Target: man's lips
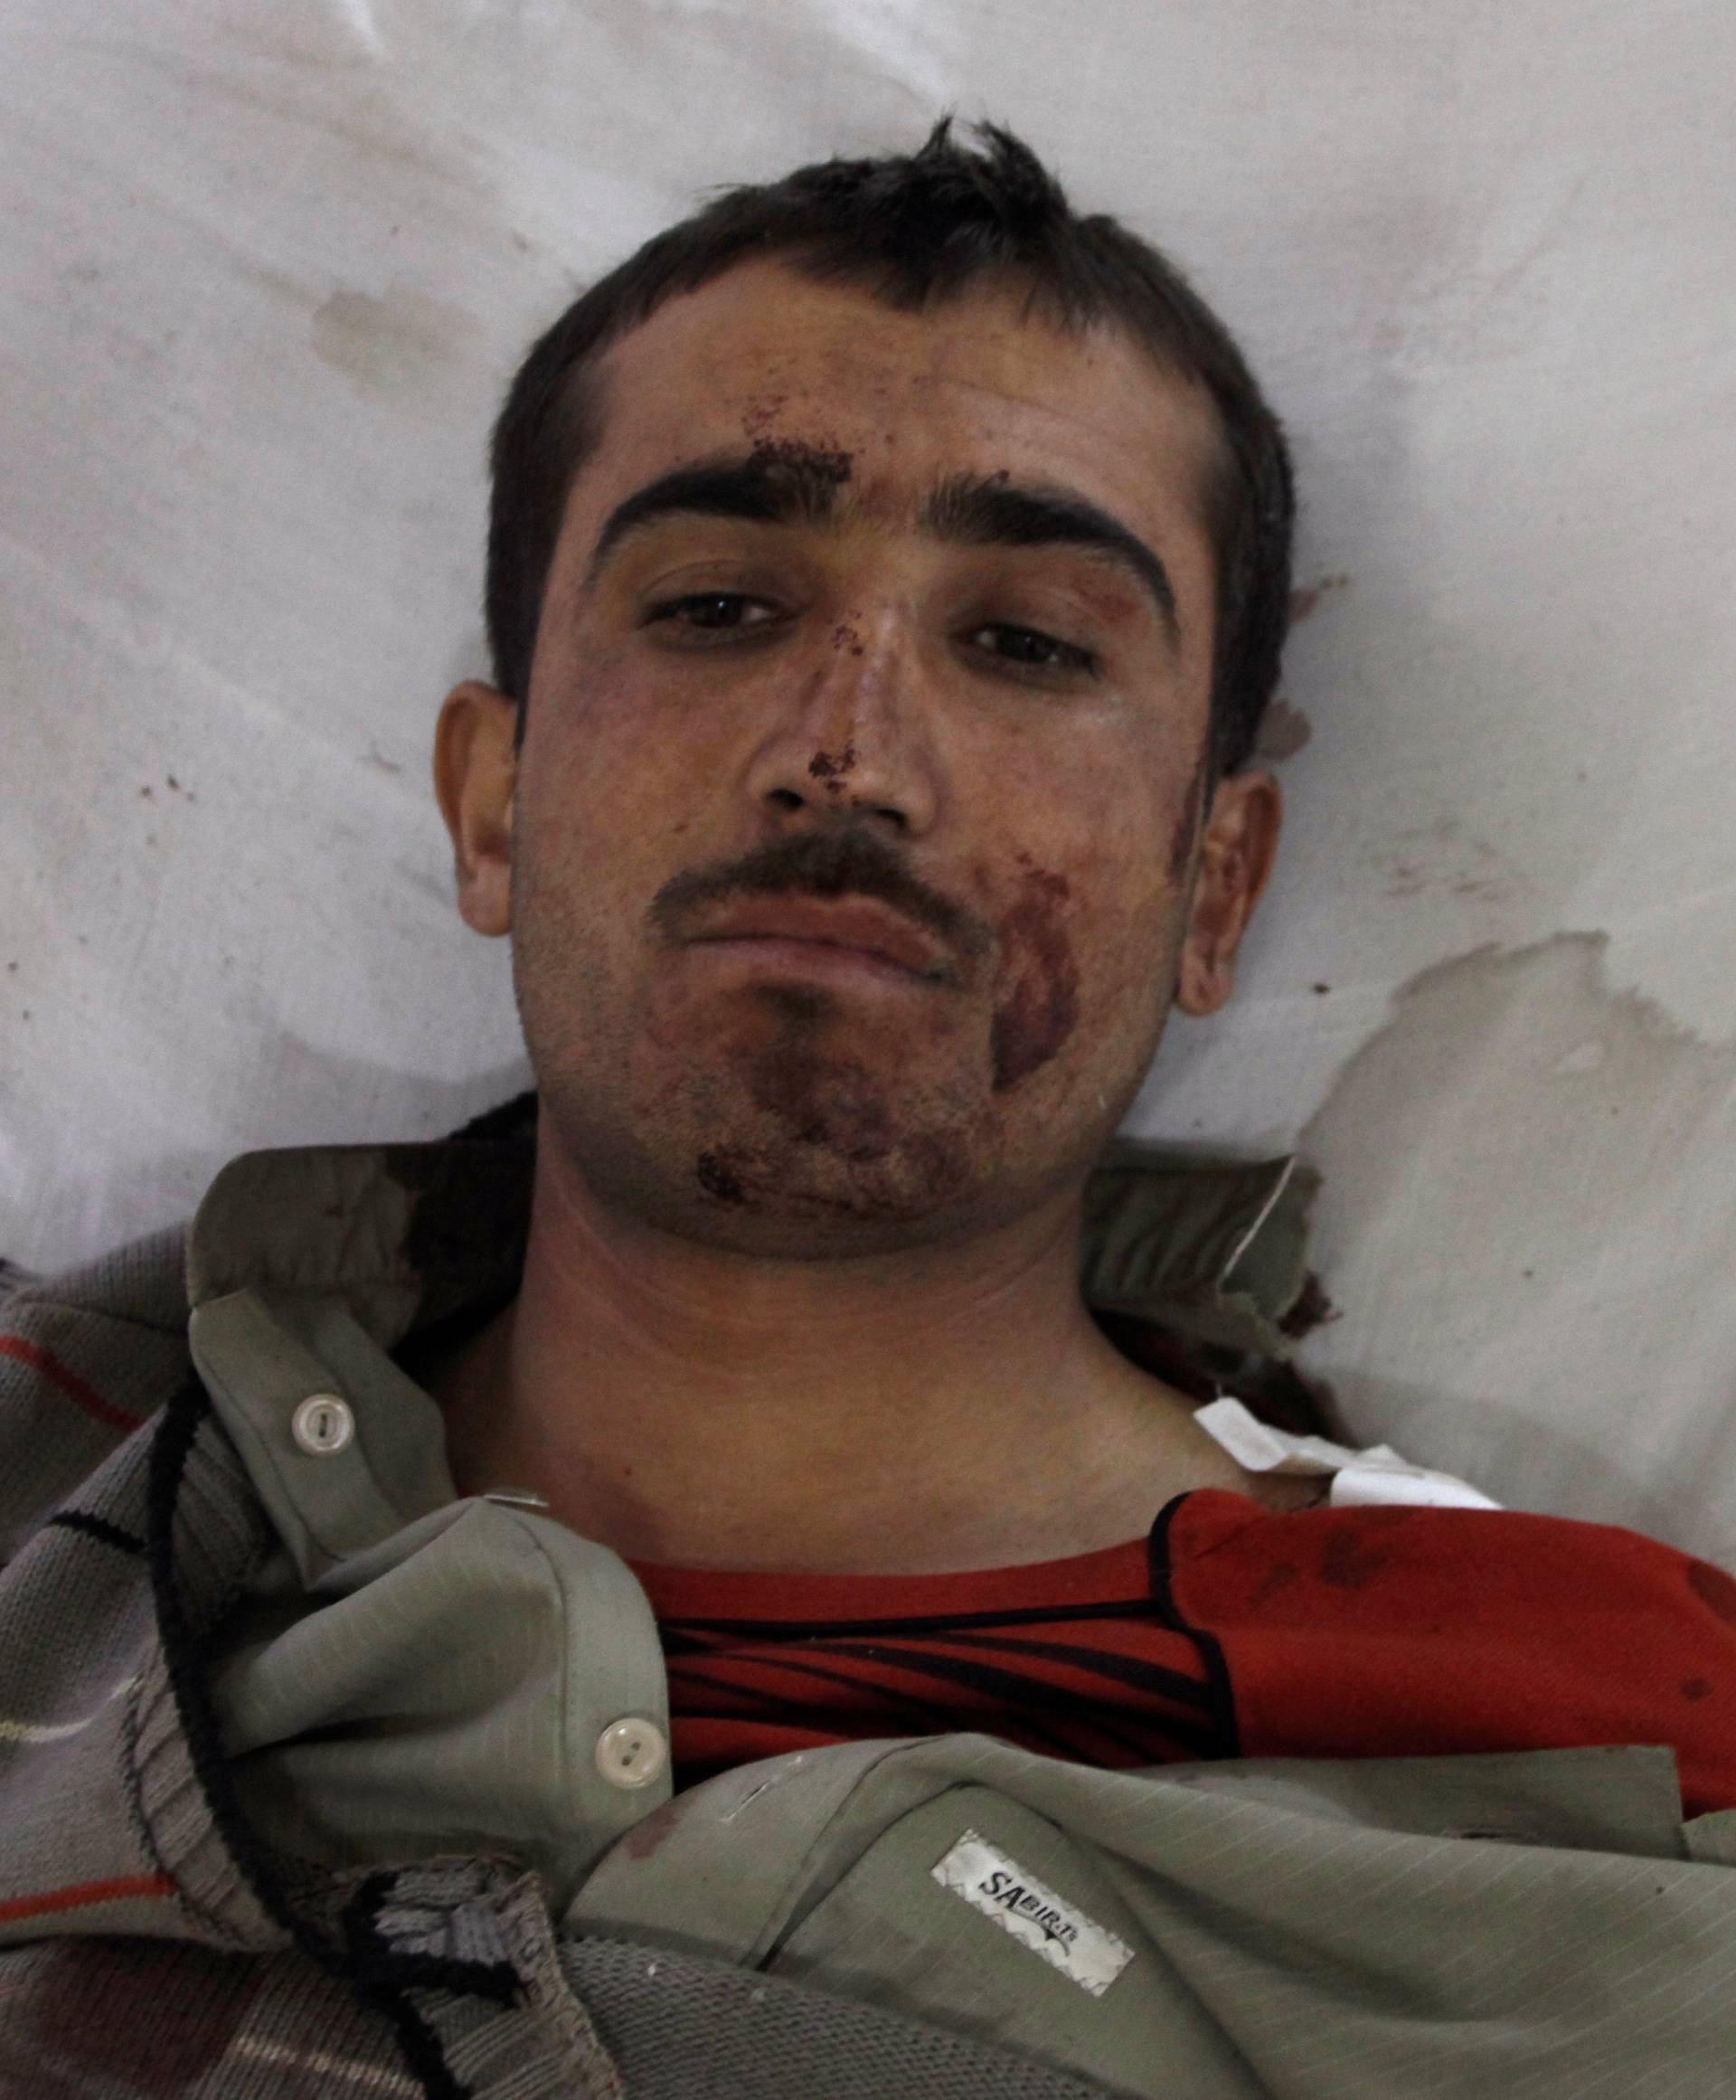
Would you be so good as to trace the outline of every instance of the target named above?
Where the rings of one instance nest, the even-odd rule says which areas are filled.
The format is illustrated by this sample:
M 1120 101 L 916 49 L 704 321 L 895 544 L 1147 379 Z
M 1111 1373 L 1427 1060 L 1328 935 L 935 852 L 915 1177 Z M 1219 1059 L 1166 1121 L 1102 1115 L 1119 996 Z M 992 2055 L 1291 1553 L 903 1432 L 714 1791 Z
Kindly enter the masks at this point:
M 810 943 L 863 954 L 931 979 L 944 975 L 944 958 L 937 943 L 910 920 L 866 898 L 849 898 L 835 902 L 814 898 L 769 897 L 737 901 L 710 916 L 698 932 L 689 938 L 693 943 L 761 939 Z

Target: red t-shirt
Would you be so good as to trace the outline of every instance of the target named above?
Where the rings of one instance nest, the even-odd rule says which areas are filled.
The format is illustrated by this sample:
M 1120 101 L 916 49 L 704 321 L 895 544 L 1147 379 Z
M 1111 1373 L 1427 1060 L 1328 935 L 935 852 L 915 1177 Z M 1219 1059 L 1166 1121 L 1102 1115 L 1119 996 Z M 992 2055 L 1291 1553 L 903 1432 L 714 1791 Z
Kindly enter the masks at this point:
M 1513 1512 L 1401 1506 L 1271 1512 L 1241 1494 L 1203 1488 L 1173 1499 L 1145 1539 L 1061 1560 L 953 1575 L 876 1576 L 708 1572 L 632 1563 L 658 1618 L 667 1660 L 675 1782 L 681 1787 L 750 1759 L 844 1741 L 971 1730 L 1104 1768 L 1229 1756 L 1392 1756 L 1624 1744 L 1669 1745 L 1676 1751 L 1685 1816 L 1736 1804 L 1736 1580 L 1710 1565 L 1625 1528 Z

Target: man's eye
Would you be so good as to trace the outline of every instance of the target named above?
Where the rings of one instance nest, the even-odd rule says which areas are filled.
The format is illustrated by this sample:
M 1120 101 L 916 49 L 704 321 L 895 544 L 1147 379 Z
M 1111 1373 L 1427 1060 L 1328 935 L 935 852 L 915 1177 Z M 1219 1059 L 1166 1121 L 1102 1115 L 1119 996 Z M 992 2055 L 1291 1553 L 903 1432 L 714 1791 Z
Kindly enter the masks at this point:
M 713 591 L 689 595 L 652 605 L 644 624 L 667 623 L 682 629 L 727 632 L 761 624 L 773 611 L 765 602 L 741 593 Z
M 1095 672 L 1098 659 L 1090 651 L 1036 630 L 1003 623 L 991 623 L 975 629 L 969 639 L 1008 662 L 1029 667 Z

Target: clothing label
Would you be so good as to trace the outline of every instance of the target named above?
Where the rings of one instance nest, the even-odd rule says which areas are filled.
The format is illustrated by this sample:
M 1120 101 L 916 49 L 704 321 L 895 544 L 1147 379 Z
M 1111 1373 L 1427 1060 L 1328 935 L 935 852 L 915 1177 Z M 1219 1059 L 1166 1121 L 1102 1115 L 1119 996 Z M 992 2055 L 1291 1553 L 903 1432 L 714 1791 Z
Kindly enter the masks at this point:
M 1093 1996 L 1101 1996 L 1133 1956 L 1133 1949 L 1019 1868 L 1017 1864 L 967 1829 L 932 1871 L 935 1878 L 996 1923 Z

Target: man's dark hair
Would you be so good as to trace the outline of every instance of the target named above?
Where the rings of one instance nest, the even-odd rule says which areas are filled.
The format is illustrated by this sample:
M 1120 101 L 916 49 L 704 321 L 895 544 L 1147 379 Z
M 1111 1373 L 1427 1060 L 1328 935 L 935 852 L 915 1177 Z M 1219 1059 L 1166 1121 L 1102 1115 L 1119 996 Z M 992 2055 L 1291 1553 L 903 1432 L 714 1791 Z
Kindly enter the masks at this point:
M 1056 180 L 1021 140 L 995 125 L 977 126 L 980 153 L 953 142 L 946 117 L 914 155 L 810 164 L 771 184 L 728 188 L 696 214 L 657 235 L 581 295 L 534 345 L 512 383 L 494 430 L 486 609 L 496 686 L 519 704 L 517 739 L 522 743 L 533 654 L 543 596 L 569 493 L 599 435 L 599 406 L 587 374 L 605 350 L 674 295 L 696 289 L 740 261 L 773 255 L 817 280 L 862 284 L 892 307 L 917 311 L 991 273 L 1026 284 L 1025 310 L 1074 334 L 1100 322 L 1118 323 L 1167 372 L 1204 383 L 1217 407 L 1224 443 L 1201 494 L 1215 557 L 1216 627 L 1208 758 L 1213 778 L 1247 761 L 1276 682 L 1288 615 L 1295 496 L 1284 433 L 1229 332 L 1162 253 L 1108 215 L 1075 216 Z

